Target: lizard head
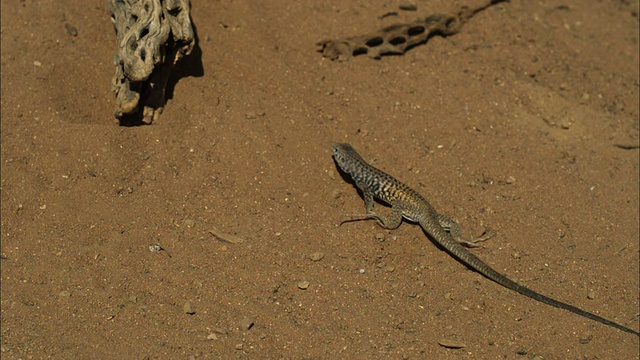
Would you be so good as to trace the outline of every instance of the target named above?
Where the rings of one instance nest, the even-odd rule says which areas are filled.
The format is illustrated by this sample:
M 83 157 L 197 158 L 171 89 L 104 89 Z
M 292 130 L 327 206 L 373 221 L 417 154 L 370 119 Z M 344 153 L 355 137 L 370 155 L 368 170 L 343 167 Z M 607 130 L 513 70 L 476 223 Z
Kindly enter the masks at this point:
M 340 168 L 345 172 L 351 174 L 353 170 L 355 164 L 359 161 L 365 162 L 356 151 L 350 144 L 344 143 L 332 143 L 331 146 L 334 159 Z

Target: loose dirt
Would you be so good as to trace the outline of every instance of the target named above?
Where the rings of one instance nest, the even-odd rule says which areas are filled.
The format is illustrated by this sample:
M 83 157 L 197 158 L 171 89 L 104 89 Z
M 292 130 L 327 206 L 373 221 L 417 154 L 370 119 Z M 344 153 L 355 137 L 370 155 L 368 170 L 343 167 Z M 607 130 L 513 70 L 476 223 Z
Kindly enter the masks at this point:
M 365 205 L 354 187 L 340 176 L 329 152 L 331 141 L 350 142 L 370 162 L 420 191 L 440 211 L 456 218 L 468 235 L 479 235 L 486 226 L 499 234 L 473 252 L 500 271 L 538 291 L 637 329 L 639 318 L 639 50 L 638 1 L 517 1 L 495 5 L 475 15 L 453 37 L 435 37 L 401 55 L 374 60 L 362 55 L 345 62 L 330 61 L 315 50 L 318 41 L 371 33 L 383 27 L 453 10 L 463 2 L 417 1 L 415 11 L 403 1 L 192 1 L 192 17 L 198 33 L 198 47 L 176 68 L 164 113 L 151 126 L 121 127 L 113 117 L 114 100 L 111 88 L 115 34 L 105 1 L 15 1 L 2 1 L 2 93 L 1 348 L 2 359 L 63 358 L 197 359 L 202 358 L 379 358 L 638 359 L 638 338 L 515 294 L 473 272 L 434 245 L 417 226 L 407 223 L 389 232 L 368 221 L 337 225 L 349 214 L 363 213 Z

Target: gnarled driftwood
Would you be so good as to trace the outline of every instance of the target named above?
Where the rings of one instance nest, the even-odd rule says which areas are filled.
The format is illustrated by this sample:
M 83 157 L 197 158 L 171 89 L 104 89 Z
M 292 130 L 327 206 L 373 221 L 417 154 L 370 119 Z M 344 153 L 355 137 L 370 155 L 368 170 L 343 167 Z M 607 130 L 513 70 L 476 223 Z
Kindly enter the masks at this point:
M 434 35 L 448 36 L 458 33 L 466 22 L 477 13 L 497 3 L 509 0 L 489 0 L 483 5 L 472 8 L 463 6 L 454 14 L 436 14 L 408 23 L 389 26 L 371 34 L 348 37 L 343 39 L 325 40 L 317 43 L 318 51 L 322 53 L 323 57 L 327 57 L 332 60 L 345 61 L 356 55 L 366 54 L 371 58 L 378 59 L 384 55 L 402 55 L 410 48 L 427 42 L 430 37 Z
M 165 101 L 165 90 L 169 76 L 174 65 L 182 57 L 189 54 L 195 45 L 194 32 L 191 21 L 189 0 L 107 0 L 114 24 L 117 36 L 115 59 L 116 72 L 112 83 L 112 88 L 116 95 L 114 115 L 121 120 L 126 115 L 139 115 L 144 123 L 150 123 L 158 118 L 162 111 Z

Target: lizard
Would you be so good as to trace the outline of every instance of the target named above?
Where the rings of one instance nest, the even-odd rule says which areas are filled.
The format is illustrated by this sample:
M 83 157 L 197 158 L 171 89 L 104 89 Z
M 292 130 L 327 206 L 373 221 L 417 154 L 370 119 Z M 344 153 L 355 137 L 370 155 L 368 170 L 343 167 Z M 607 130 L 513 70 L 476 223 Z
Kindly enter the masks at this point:
M 388 174 L 374 167 L 365 161 L 350 144 L 342 143 L 331 144 L 333 158 L 340 169 L 351 177 L 355 184 L 362 192 L 367 213 L 356 220 L 375 219 L 381 227 L 391 230 L 398 228 L 404 218 L 411 222 L 418 223 L 427 234 L 450 254 L 469 267 L 502 286 L 535 300 L 554 307 L 566 310 L 603 324 L 640 337 L 639 332 L 602 317 L 569 304 L 549 297 L 521 285 L 494 269 L 468 250 L 465 246 L 473 246 L 475 242 L 486 240 L 494 234 L 489 234 L 476 239 L 467 240 L 462 237 L 458 224 L 447 216 L 438 213 L 428 201 L 416 191 Z M 391 206 L 391 213 L 387 216 L 379 214 L 374 211 L 375 198 Z

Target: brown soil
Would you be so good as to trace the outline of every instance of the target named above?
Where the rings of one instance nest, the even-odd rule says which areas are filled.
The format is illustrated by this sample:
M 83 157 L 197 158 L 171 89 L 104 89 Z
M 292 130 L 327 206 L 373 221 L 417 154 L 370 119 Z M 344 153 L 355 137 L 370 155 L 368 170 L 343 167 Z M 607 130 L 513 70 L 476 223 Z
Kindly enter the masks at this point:
M 332 141 L 350 142 L 367 159 L 420 191 L 437 209 L 458 219 L 469 235 L 490 227 L 499 235 L 472 251 L 499 270 L 538 291 L 637 329 L 639 318 L 639 151 L 617 146 L 639 144 L 638 1 L 512 1 L 476 14 L 454 37 L 436 37 L 400 56 L 332 62 L 315 51 L 316 41 L 369 33 L 383 26 L 453 9 L 448 1 L 418 1 L 418 12 L 398 10 L 401 1 L 192 1 L 192 14 L 200 46 L 181 67 L 163 115 L 152 126 L 120 127 L 113 118 L 112 65 L 115 35 L 105 2 L 21 0 L 2 3 L 2 169 L 1 352 L 2 359 L 55 358 L 396 358 L 638 359 L 638 337 L 540 303 L 503 288 L 457 262 L 427 239 L 419 227 L 409 223 L 389 232 L 368 221 L 337 225 L 348 215 L 365 211 L 360 195 L 338 172 L 328 150 Z M 214 228 L 245 240 L 238 243 L 223 242 L 208 232 Z M 438 344 L 442 339 L 464 343 L 463 349 L 448 349 Z M 160 245 L 165 251 L 151 252 L 149 246 Z M 399 15 L 378 18 L 393 10 Z

